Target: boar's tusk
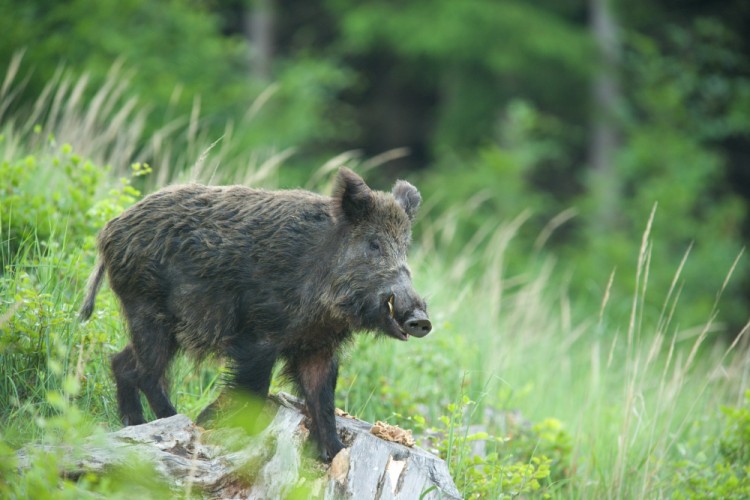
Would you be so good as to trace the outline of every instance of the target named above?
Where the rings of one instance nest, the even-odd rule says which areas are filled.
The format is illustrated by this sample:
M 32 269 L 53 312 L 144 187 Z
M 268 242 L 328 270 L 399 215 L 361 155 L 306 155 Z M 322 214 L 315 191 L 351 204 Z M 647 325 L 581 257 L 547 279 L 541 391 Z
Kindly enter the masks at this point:
M 391 295 L 387 303 L 388 304 L 389 312 L 391 318 L 394 318 L 394 312 L 393 303 L 394 297 L 395 296 Z

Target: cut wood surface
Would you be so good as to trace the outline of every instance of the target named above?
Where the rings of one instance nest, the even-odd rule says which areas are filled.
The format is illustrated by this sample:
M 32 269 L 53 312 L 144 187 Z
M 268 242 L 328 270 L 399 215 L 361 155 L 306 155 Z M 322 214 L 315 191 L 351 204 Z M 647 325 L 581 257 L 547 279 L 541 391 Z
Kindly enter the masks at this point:
M 66 450 L 42 448 L 47 451 L 63 451 L 62 473 L 73 479 L 85 473 L 103 473 L 117 467 L 127 468 L 135 460 L 151 462 L 158 474 L 176 491 L 197 493 L 209 498 L 282 498 L 292 491 L 302 489 L 312 497 L 324 498 L 381 499 L 460 498 L 445 461 L 417 447 L 410 447 L 382 439 L 371 433 L 372 424 L 347 416 L 336 416 L 337 431 L 347 447 L 334 458 L 330 466 L 316 463 L 305 457 L 302 449 L 308 435 L 302 401 L 288 394 L 281 393 L 270 397 L 273 417 L 266 429 L 256 436 L 248 436 L 242 429 L 226 428 L 206 430 L 196 425 L 186 416 L 178 415 L 91 438 L 81 446 Z M 19 468 L 27 468 L 35 448 L 27 447 L 18 452 Z

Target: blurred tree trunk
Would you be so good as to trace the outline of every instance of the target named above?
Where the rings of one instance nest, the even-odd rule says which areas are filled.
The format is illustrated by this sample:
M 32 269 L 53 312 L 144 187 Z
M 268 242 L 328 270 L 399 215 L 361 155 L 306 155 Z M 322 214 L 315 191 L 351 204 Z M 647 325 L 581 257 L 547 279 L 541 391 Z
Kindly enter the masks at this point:
M 620 132 L 617 121 L 617 111 L 621 101 L 621 91 L 619 81 L 619 68 L 621 56 L 621 46 L 617 24 L 610 0 L 589 0 L 590 20 L 590 29 L 597 48 L 598 58 L 592 91 L 592 119 L 589 143 L 589 164 L 592 169 L 592 193 L 597 201 L 598 223 L 604 229 L 614 224 L 617 212 L 619 192 L 614 162 L 615 155 L 620 143 Z
M 272 74 L 272 64 L 274 52 L 274 0 L 249 0 L 249 8 L 245 10 L 244 29 L 245 35 L 251 45 L 251 70 L 254 77 L 264 80 L 271 80 Z

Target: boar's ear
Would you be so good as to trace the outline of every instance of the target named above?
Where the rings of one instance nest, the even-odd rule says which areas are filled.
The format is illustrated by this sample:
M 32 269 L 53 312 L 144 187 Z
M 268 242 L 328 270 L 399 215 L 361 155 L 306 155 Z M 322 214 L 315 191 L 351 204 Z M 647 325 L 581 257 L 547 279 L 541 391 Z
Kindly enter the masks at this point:
M 398 203 L 399 203 L 406 213 L 410 220 L 414 220 L 418 209 L 421 203 L 421 196 L 418 190 L 412 185 L 406 181 L 402 180 L 397 181 L 392 190 L 392 193 Z
M 339 171 L 334 192 L 334 198 L 337 202 L 338 208 L 343 216 L 353 222 L 363 219 L 372 210 L 373 194 L 362 178 L 348 168 L 341 168 Z

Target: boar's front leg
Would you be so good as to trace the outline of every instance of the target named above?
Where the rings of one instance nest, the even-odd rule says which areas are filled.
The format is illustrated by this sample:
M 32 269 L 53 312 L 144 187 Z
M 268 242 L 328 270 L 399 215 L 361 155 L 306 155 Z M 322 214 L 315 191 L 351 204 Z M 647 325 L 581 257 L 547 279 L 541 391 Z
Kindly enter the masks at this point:
M 323 460 L 330 461 L 344 446 L 339 439 L 336 431 L 335 420 L 335 390 L 338 373 L 338 361 L 335 355 L 328 352 L 318 352 L 316 353 L 306 353 L 291 360 L 289 370 L 305 399 L 308 412 L 312 422 L 311 429 L 312 436 L 318 445 Z
M 276 348 L 272 346 L 248 342 L 241 338 L 229 346 L 226 353 L 231 360 L 231 377 L 229 390 L 222 391 L 219 397 L 200 413 L 196 420 L 200 424 L 205 424 L 215 419 L 220 412 L 220 408 L 224 407 L 229 404 L 230 412 L 236 396 L 240 396 L 239 404 L 243 404 L 243 399 L 248 397 L 252 398 L 252 403 L 258 406 L 258 411 L 268 395 L 272 375 L 272 371 L 278 355 Z M 250 428 L 254 427 L 258 415 L 252 415 L 248 423 Z

